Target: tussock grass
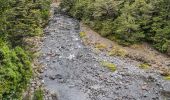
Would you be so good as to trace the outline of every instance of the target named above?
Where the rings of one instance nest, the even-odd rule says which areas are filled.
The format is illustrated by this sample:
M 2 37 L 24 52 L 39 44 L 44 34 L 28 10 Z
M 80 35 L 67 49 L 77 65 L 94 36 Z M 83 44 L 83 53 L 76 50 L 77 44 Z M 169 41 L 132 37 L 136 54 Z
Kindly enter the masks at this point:
M 164 76 L 165 81 L 166 80 L 169 80 L 170 82 L 170 75 L 166 76 Z
M 115 64 L 105 61 L 103 61 L 102 60 L 101 65 L 109 69 L 114 72 L 115 70 L 116 72 L 116 68 L 117 69 Z
M 127 51 L 118 47 L 114 47 L 110 50 L 112 51 L 109 51 L 109 55 L 112 56 L 117 56 L 126 57 L 127 55 Z
M 86 33 L 84 32 L 80 32 L 79 34 L 81 38 L 84 38 L 86 35 Z
M 150 67 L 150 65 L 146 63 L 143 63 L 139 65 L 139 68 L 144 69 L 149 69 Z
M 103 50 L 107 48 L 106 44 L 98 43 L 96 43 L 95 46 L 95 48 L 99 50 Z

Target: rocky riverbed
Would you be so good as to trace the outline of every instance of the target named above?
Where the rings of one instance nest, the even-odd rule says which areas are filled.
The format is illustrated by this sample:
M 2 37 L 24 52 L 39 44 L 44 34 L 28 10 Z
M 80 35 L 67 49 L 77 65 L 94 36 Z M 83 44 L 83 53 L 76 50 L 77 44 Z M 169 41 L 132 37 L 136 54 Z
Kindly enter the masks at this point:
M 42 76 L 42 80 L 44 84 L 46 89 L 51 92 L 57 94 L 57 98 L 52 99 L 55 100 L 72 100 L 170 100 L 170 82 L 163 79 L 156 71 L 152 70 L 144 70 L 139 68 L 138 66 L 140 62 L 135 61 L 127 58 L 115 57 L 108 56 L 105 52 L 93 52 L 95 51 L 93 47 L 84 45 L 82 40 L 78 34 L 82 31 L 80 26 L 79 21 L 61 13 L 55 12 L 54 16 L 51 19 L 48 25 L 45 30 L 45 37 L 42 43 L 41 50 L 42 54 L 39 60 L 39 62 L 45 65 L 44 73 L 43 71 Z M 116 67 L 116 71 L 112 71 L 104 67 L 101 63 L 102 61 L 114 64 Z M 53 98 L 45 98 L 46 100 L 50 100 Z

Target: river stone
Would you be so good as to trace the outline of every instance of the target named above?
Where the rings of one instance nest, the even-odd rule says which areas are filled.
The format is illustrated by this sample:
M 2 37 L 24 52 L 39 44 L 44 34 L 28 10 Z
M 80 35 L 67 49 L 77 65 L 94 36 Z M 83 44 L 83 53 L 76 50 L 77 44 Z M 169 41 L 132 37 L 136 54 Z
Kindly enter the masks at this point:
M 169 82 L 165 82 L 163 85 L 163 89 L 162 93 L 167 96 L 170 97 L 170 82 L 168 81 Z

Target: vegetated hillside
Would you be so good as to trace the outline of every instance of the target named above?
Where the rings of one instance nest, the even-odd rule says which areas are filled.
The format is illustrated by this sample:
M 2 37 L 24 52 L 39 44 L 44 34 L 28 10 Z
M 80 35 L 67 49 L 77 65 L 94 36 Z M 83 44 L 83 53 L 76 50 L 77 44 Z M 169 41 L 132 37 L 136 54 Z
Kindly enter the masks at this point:
M 170 53 L 170 4 L 170 0 L 62 0 L 61 7 L 71 15 L 76 18 L 83 21 L 86 25 L 87 24 L 98 32 L 103 36 L 108 38 L 112 40 L 118 41 L 119 43 L 124 45 L 128 45 L 141 42 L 148 42 L 150 43 L 158 50 L 165 53 Z
M 32 58 L 30 52 L 27 51 L 25 47 L 23 40 L 23 38 L 29 37 L 42 34 L 42 29 L 43 27 L 47 21 L 49 13 L 49 10 L 50 0 L 0 0 L 0 99 L 3 100 L 20 99 L 23 91 L 26 87 L 32 75 L 31 58 Z

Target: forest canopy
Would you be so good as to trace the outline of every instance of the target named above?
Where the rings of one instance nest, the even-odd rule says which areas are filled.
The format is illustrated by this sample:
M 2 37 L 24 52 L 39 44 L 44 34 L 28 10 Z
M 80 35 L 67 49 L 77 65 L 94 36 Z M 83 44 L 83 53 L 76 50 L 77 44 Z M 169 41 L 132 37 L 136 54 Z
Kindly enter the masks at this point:
M 165 53 L 170 53 L 170 0 L 62 0 L 61 7 L 62 9 L 66 11 L 72 16 L 80 20 L 81 20 L 99 33 L 103 36 L 115 41 L 116 41 L 121 44 L 126 45 L 143 42 L 147 42 L 151 44 L 158 50 Z

